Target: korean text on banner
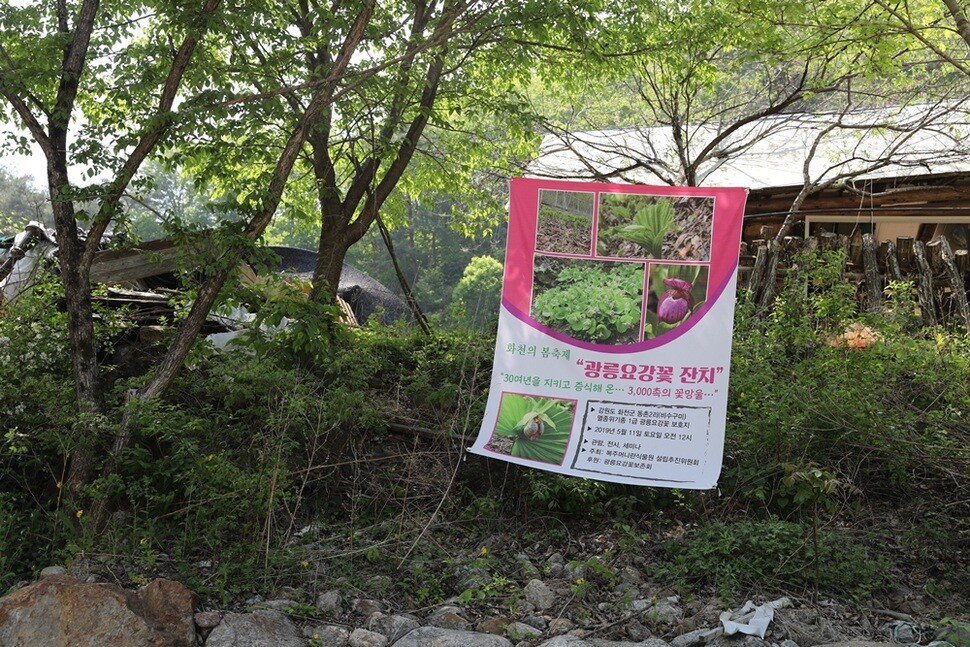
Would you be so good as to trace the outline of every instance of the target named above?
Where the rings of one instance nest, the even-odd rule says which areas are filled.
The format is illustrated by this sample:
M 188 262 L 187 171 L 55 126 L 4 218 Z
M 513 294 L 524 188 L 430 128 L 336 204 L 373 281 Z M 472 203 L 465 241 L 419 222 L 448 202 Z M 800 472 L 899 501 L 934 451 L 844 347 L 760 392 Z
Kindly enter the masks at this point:
M 719 475 L 723 453 L 739 244 L 746 189 L 740 188 L 659 187 L 522 179 L 512 180 L 508 241 L 501 308 L 489 398 L 481 430 L 470 452 L 554 472 L 629 484 L 698 489 L 713 487 Z

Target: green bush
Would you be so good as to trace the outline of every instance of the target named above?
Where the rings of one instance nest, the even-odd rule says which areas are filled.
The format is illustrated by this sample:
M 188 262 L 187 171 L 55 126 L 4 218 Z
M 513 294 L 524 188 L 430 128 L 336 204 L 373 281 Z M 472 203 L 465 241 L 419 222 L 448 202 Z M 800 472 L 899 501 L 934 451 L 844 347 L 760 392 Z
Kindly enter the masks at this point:
M 468 329 L 481 330 L 492 328 L 497 320 L 502 289 L 503 273 L 503 264 L 490 256 L 476 256 L 471 259 L 465 268 L 461 278 L 453 290 L 451 311 L 452 319 Z
M 815 514 L 818 504 L 828 509 L 846 506 L 854 492 L 870 496 L 883 496 L 943 486 L 947 475 L 967 465 L 970 429 L 963 413 L 970 404 L 970 387 L 964 377 L 968 368 L 968 341 L 965 333 L 934 330 L 915 332 L 908 328 L 912 304 L 899 298 L 886 313 L 864 315 L 855 311 L 854 290 L 837 280 L 839 256 L 824 255 L 801 259 L 798 271 L 792 271 L 766 323 L 745 303 L 739 304 L 732 359 L 725 467 L 722 484 L 754 510 L 759 508 L 773 514 Z M 797 497 L 791 474 L 804 468 L 817 468 L 836 484 L 818 497 Z M 868 348 L 853 348 L 839 342 L 838 337 L 851 323 L 866 327 L 875 340 Z
M 704 524 L 684 540 L 668 542 L 665 546 L 666 555 L 655 574 L 690 586 L 704 584 L 716 587 L 719 595 L 732 600 L 744 590 L 769 588 L 786 591 L 817 589 L 840 595 L 848 594 L 861 599 L 885 588 L 890 582 L 890 564 L 885 558 L 871 554 L 866 546 L 838 533 L 825 531 L 820 534 L 818 542 L 812 542 L 808 528 L 801 524 L 777 520 L 766 521 L 714 522 Z

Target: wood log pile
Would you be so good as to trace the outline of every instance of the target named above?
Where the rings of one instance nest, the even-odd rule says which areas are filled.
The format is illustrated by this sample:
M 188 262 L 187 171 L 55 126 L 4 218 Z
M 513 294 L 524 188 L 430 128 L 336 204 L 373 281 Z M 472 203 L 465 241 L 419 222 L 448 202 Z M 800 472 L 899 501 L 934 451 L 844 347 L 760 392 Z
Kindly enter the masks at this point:
M 970 276 L 970 254 L 965 247 L 954 248 L 946 237 L 940 236 L 927 243 L 908 236 L 877 242 L 872 233 L 851 238 L 828 232 L 812 238 L 786 237 L 780 242 L 769 237 L 767 227 L 762 238 L 740 245 L 739 288 L 747 289 L 763 311 L 769 309 L 796 255 L 803 251 L 818 249 L 843 250 L 846 260 L 843 272 L 845 280 L 856 284 L 862 309 L 875 312 L 882 309 L 886 288 L 890 281 L 911 281 L 914 286 L 924 325 L 930 326 L 955 321 L 970 329 L 970 304 L 966 293 Z

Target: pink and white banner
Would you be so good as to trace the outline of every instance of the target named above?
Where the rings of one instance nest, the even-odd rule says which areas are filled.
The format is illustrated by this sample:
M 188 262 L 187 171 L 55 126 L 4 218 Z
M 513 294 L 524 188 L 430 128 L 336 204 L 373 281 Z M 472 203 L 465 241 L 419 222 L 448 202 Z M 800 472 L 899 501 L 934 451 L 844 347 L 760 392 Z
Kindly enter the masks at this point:
M 714 487 L 722 462 L 739 243 L 746 190 L 739 188 L 652 187 L 518 178 L 512 181 L 508 240 L 503 292 L 490 394 L 481 431 L 470 452 L 554 472 L 629 484 L 698 489 Z

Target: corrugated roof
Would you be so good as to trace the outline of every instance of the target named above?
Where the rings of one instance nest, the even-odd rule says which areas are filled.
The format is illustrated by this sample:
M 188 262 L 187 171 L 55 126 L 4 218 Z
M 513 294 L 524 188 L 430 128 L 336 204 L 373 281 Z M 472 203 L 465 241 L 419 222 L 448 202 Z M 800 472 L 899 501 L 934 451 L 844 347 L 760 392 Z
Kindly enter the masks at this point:
M 723 155 L 711 157 L 699 167 L 699 186 L 739 186 L 754 189 L 803 185 L 803 167 L 817 141 L 817 147 L 808 168 L 812 183 L 846 174 L 859 180 L 970 171 L 970 116 L 961 107 L 915 106 L 904 109 L 857 112 L 847 116 L 823 115 L 785 115 L 762 119 L 740 128 L 721 145 Z M 527 175 L 568 179 L 605 179 L 646 184 L 682 183 L 673 131 L 668 127 L 576 132 L 545 136 L 538 158 L 529 165 Z M 702 126 L 690 129 L 692 155 L 696 155 L 718 135 L 718 127 Z M 666 176 L 649 171 L 648 165 L 668 170 Z M 619 169 L 631 169 L 618 176 Z

